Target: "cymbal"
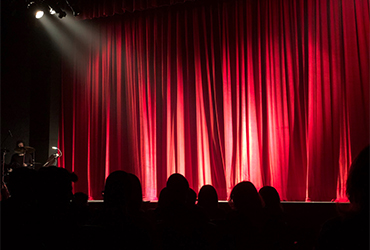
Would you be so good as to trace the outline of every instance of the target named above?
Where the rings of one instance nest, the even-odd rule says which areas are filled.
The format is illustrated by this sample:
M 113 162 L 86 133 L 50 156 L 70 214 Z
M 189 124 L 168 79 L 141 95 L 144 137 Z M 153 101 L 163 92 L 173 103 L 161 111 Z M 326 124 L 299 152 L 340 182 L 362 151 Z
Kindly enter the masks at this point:
M 23 147 L 25 148 L 26 152 L 27 153 L 31 153 L 35 152 L 35 148 L 28 146 Z
M 18 154 L 24 154 L 26 152 L 25 148 L 21 147 L 23 148 L 18 147 L 14 149 L 14 152 Z
M 31 153 L 35 152 L 35 148 L 27 146 L 20 148 L 19 147 L 15 148 L 14 152 L 18 154 Z

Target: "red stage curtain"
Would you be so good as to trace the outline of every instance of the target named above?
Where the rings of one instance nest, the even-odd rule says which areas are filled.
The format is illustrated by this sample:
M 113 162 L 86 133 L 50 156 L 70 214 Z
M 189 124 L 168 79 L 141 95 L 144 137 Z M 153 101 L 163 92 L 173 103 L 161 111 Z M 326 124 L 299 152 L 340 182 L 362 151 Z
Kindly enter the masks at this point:
M 249 180 L 259 188 L 265 185 L 275 186 L 283 200 L 328 200 L 345 198 L 345 185 L 349 166 L 352 160 L 369 141 L 369 1 L 359 0 L 326 1 L 316 0 L 253 0 L 247 1 L 231 1 L 203 4 L 198 3 L 167 7 L 106 18 L 83 21 L 84 33 L 68 38 L 75 42 L 65 64 L 62 82 L 62 108 L 59 144 L 65 155 L 58 164 L 76 173 L 80 177 L 73 190 L 86 192 L 93 199 L 101 199 L 105 178 L 114 170 L 124 170 L 136 174 L 141 181 L 145 200 L 154 200 L 164 186 L 169 175 L 176 172 L 183 174 L 197 193 L 203 184 L 212 184 L 217 189 L 220 199 L 226 199 L 233 186 L 240 181 Z
M 196 1 L 194 0 L 103 0 L 78 0 L 76 2 L 79 7 L 82 11 L 78 18 L 81 19 L 89 19 L 103 17 L 112 16 L 116 14 L 121 14 L 126 12 L 141 11 L 160 7 L 165 6 L 170 6 L 176 4 L 181 4 L 190 1 Z M 65 10 L 69 7 L 64 6 Z

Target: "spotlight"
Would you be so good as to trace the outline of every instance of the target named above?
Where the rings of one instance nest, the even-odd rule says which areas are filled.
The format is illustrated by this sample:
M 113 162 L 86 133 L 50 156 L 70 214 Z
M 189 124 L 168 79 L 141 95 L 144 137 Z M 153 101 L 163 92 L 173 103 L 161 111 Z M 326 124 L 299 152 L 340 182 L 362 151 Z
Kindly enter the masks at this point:
M 38 19 L 42 18 L 44 14 L 44 12 L 40 10 L 39 10 L 35 13 L 35 17 Z
M 27 8 L 32 12 L 30 13 L 34 13 L 35 17 L 38 19 L 42 18 L 44 15 L 43 6 L 40 4 L 38 4 L 34 2 L 30 2 L 27 6 Z
M 46 2 L 44 2 L 48 4 L 49 9 L 51 9 L 56 13 L 57 13 L 59 18 L 62 18 L 66 16 L 67 15 L 65 11 L 62 10 L 60 6 L 58 1 L 54 1 L 50 0 Z
M 36 13 L 37 11 L 36 18 L 41 18 L 46 12 L 46 14 L 50 13 L 51 15 L 58 14 L 58 17 L 61 18 L 65 17 L 67 14 L 65 11 L 61 9 L 61 4 L 64 2 L 71 10 L 74 16 L 78 16 L 80 13 L 80 11 L 75 1 L 76 0 L 66 0 L 62 1 L 56 0 L 26 0 L 27 4 L 28 3 L 27 7 L 31 12 L 32 13 Z

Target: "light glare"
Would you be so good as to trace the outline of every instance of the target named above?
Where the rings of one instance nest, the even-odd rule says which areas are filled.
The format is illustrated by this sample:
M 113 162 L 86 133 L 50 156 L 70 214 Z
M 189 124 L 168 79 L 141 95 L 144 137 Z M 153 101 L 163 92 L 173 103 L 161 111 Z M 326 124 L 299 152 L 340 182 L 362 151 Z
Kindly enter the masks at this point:
M 36 18 L 39 19 L 42 17 L 43 17 L 44 13 L 43 11 L 37 11 L 35 15 Z

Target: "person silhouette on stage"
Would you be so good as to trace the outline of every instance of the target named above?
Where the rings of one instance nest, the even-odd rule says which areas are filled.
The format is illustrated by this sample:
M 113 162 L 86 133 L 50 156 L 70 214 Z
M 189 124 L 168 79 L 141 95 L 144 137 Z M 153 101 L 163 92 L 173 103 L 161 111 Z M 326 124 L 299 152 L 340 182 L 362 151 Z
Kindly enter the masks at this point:
M 11 158 L 10 167 L 12 169 L 14 169 L 22 167 L 26 167 L 33 168 L 33 159 L 31 153 L 35 152 L 34 151 L 34 148 L 25 146 L 23 141 L 19 140 L 16 144 L 16 148 L 14 149 L 14 153 Z

